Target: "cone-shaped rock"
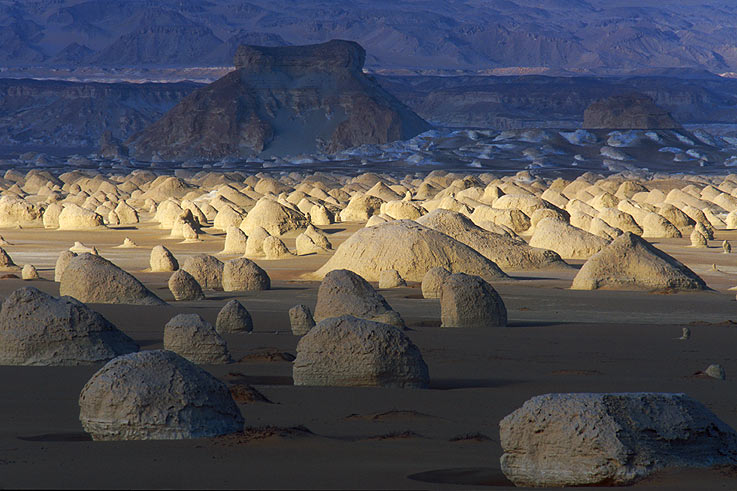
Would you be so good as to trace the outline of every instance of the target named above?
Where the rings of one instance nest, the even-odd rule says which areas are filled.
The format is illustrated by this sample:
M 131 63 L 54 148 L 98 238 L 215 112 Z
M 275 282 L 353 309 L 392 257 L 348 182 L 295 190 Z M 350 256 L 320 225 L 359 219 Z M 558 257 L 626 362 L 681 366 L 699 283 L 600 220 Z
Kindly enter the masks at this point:
M 631 233 L 627 232 L 613 241 L 589 259 L 582 267 L 574 279 L 571 288 L 579 290 L 590 290 L 602 288 L 644 290 L 668 289 L 687 290 L 702 290 L 707 288 L 705 282 L 691 270 L 674 258 L 656 248 L 643 239 Z

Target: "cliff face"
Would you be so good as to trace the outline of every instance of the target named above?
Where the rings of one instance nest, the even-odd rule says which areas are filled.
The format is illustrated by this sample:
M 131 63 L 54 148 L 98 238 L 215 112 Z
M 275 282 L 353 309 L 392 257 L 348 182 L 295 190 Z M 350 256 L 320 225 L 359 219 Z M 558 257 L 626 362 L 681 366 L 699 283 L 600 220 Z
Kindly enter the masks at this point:
M 362 71 L 366 52 L 356 43 L 336 40 L 321 44 L 305 46 L 273 47 L 242 46 L 237 50 L 234 62 L 237 69 L 215 82 L 192 93 L 159 120 L 129 140 L 129 145 L 138 158 L 149 158 L 156 154 L 163 158 L 174 160 L 189 158 L 217 159 L 227 156 L 284 155 L 318 151 L 331 152 L 368 143 L 381 143 L 410 138 L 430 128 L 428 124 L 386 91 Z
M 47 146 L 70 148 L 95 148 L 104 132 L 109 130 L 114 138 L 126 139 L 158 119 L 184 97 L 195 89 L 198 85 L 190 83 L 159 84 L 155 83 L 138 84 L 124 83 L 82 83 L 55 81 L 0 79 L 0 145 Z
M 585 110 L 583 127 L 587 129 L 677 129 L 681 127 L 666 110 L 656 105 L 651 98 L 643 94 L 631 93 L 632 94 L 614 96 L 594 102 Z

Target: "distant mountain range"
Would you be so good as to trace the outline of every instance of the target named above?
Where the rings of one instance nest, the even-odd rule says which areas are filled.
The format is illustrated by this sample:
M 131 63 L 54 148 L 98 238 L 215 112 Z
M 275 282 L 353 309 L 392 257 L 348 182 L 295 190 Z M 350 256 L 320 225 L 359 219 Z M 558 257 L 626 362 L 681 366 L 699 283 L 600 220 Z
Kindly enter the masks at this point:
M 146 66 L 229 66 L 238 44 L 255 44 L 275 46 L 315 43 L 337 38 L 357 41 L 368 50 L 367 68 L 422 70 L 486 70 L 512 67 L 521 73 L 532 68 L 552 74 L 575 73 L 598 74 L 666 67 L 683 67 L 708 70 L 715 73 L 737 71 L 737 3 L 733 0 L 359 0 L 351 1 L 313 0 L 0 0 L 0 67 L 59 66 L 141 67 Z

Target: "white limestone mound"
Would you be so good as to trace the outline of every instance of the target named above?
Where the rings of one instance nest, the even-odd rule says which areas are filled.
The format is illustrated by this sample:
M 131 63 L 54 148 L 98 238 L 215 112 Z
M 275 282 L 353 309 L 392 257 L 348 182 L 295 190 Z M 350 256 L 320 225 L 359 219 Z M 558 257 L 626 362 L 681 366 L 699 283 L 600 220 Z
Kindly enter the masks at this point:
M 578 259 L 587 259 L 607 245 L 609 241 L 559 220 L 551 219 L 543 219 L 537 225 L 529 243 L 533 247 L 553 250 L 563 258 Z
M 379 289 L 388 289 L 406 286 L 406 282 L 396 270 L 392 269 L 380 272 L 379 281 Z
M 339 246 L 334 254 L 324 266 L 310 276 L 319 279 L 324 277 L 328 272 L 339 269 L 350 269 L 369 281 L 378 281 L 381 270 L 394 269 L 407 281 L 420 282 L 428 270 L 434 267 L 443 267 L 452 272 L 463 272 L 481 276 L 489 281 L 509 278 L 495 263 L 468 246 L 444 234 L 409 220 L 398 220 L 379 225 L 360 229 Z
M 256 204 L 249 212 L 239 227 L 250 237 L 252 230 L 256 227 L 260 227 L 264 229 L 271 235 L 278 236 L 293 230 L 296 230 L 307 227 L 309 223 L 306 217 L 299 211 L 288 207 L 270 198 L 265 197 L 260 199 Z
M 721 365 L 717 364 L 711 364 L 705 369 L 703 373 L 708 376 L 720 380 L 726 380 L 726 373 L 724 369 Z
M 386 301 L 364 278 L 349 270 L 335 270 L 326 274 L 319 287 L 314 317 L 315 321 L 319 322 L 327 318 L 348 315 L 383 323 L 404 329 L 404 322 L 399 314 L 392 309 Z
M 653 393 L 571 393 L 534 396 L 500 422 L 500 442 L 504 453 L 501 458 L 501 468 L 506 477 L 519 487 L 553 487 L 611 485 L 627 485 L 663 469 L 733 465 L 737 462 L 737 433 L 697 401 L 683 394 Z
M 24 280 L 34 280 L 39 279 L 39 275 L 35 267 L 31 264 L 25 264 L 21 271 L 21 278 Z
M 297 355 L 293 365 L 293 374 L 294 384 L 300 386 L 368 386 L 410 388 L 426 388 L 429 383 L 428 369 L 419 350 L 402 331 L 394 327 L 384 324 L 346 315 L 340 317 L 325 319 L 307 332 L 299 341 L 297 347 Z
M 492 261 L 504 271 L 516 271 L 569 268 L 556 252 L 530 247 L 521 239 L 517 240 L 508 236 L 487 231 L 478 226 L 468 218 L 458 213 L 447 210 L 436 210 L 416 220 L 420 224 L 444 234 L 470 247 Z
M 149 290 L 137 279 L 111 262 L 97 255 L 83 253 L 71 259 L 62 274 L 59 291 L 62 296 L 68 295 L 84 303 L 101 303 L 151 305 L 165 305 L 163 301 Z
M 266 238 L 270 236 L 268 232 L 261 227 L 254 227 L 250 232 L 247 238 L 245 256 L 248 257 L 257 257 L 264 256 L 263 243 Z
M 80 420 L 84 429 L 95 440 L 168 440 L 212 437 L 242 431 L 244 420 L 226 385 L 207 372 L 173 352 L 162 350 L 142 352 L 115 358 L 94 374 L 84 387 L 79 398 Z
M 247 237 L 245 233 L 236 226 L 230 226 L 227 230 L 224 247 L 222 254 L 244 254 L 246 251 Z
M 422 279 L 421 288 L 423 297 L 427 299 L 432 298 L 440 298 L 444 281 L 452 274 L 447 269 L 440 267 L 436 267 L 428 270 Z
M 88 246 L 79 241 L 75 241 L 74 245 L 68 249 L 75 254 L 87 253 L 98 255 L 98 252 L 95 246 Z
M 315 322 L 311 310 L 305 305 L 300 304 L 294 306 L 289 311 L 290 324 L 293 335 L 302 336 L 315 326 Z
M 232 360 L 225 341 L 218 333 L 212 325 L 197 314 L 180 314 L 173 317 L 164 327 L 164 349 L 172 351 L 192 362 L 198 364 L 229 364 Z
M 125 237 L 123 243 L 120 245 L 115 247 L 120 248 L 134 248 L 138 247 L 136 243 L 134 241 L 127 237 Z
M 230 206 L 223 206 L 218 212 L 215 217 L 213 224 L 214 227 L 219 229 L 225 231 L 232 227 L 239 227 L 243 221 L 245 215 Z
M 176 301 L 193 301 L 205 299 L 205 296 L 200 285 L 192 275 L 181 269 L 179 269 L 172 274 L 168 281 L 168 287 Z
M 621 235 L 622 235 L 623 231 L 619 229 L 611 226 L 601 219 L 597 217 L 591 219 L 588 231 L 593 234 L 607 240 L 612 240 Z
M 319 204 L 314 204 L 310 209 L 308 213 L 309 217 L 309 221 L 314 225 L 321 226 L 325 226 L 330 225 L 335 222 L 335 216 L 328 208 L 323 205 Z
M 347 206 L 339 214 L 341 222 L 366 222 L 372 216 L 380 213 L 381 205 L 385 202 L 381 198 L 361 193 L 356 193 L 350 200 Z
M 652 290 L 674 289 L 679 290 L 702 290 L 708 288 L 703 280 L 687 267 L 674 258 L 656 248 L 643 239 L 631 233 L 625 233 L 592 257 L 584 264 L 575 277 L 571 288 L 577 290 L 589 290 L 605 288 L 617 289 Z
M 0 271 L 5 272 L 13 272 L 17 273 L 22 269 L 15 264 L 11 258 L 4 249 L 0 247 Z
M 480 277 L 459 273 L 448 276 L 442 284 L 440 300 L 441 304 L 441 327 L 460 327 L 464 328 L 503 327 L 507 325 L 507 312 L 503 301 L 494 288 Z
M 269 236 L 264 239 L 262 245 L 265 259 L 272 260 L 285 259 L 293 256 L 293 255 L 281 239 L 275 236 Z
M 139 223 L 139 216 L 137 211 L 131 206 L 124 201 L 120 201 L 115 208 L 114 212 L 117 216 L 119 220 L 119 225 L 133 225 Z
M 60 253 L 55 265 L 54 280 L 56 282 L 60 282 L 64 270 L 72 259 L 78 255 L 74 252 L 68 251 L 64 251 Z
M 242 333 L 253 331 L 253 322 L 249 312 L 238 300 L 232 299 L 224 305 L 217 315 L 215 329 L 220 334 Z
M 657 213 L 651 212 L 644 212 L 638 220 L 642 227 L 643 232 L 641 237 L 650 238 L 678 238 L 682 237 L 680 230 L 671 223 L 668 220 Z
M 610 226 L 620 230 L 623 232 L 630 232 L 641 236 L 643 232 L 642 228 L 638 225 L 633 216 L 628 213 L 619 210 L 615 208 L 602 208 L 596 216 Z
M 58 219 L 63 207 L 60 203 L 52 203 L 43 211 L 42 222 L 45 229 L 54 229 L 59 227 L 59 221 Z
M 4 301 L 0 310 L 0 365 L 20 365 L 57 366 L 86 365 L 107 361 L 117 356 L 138 350 L 138 345 L 99 314 L 74 299 L 68 298 L 55 298 L 32 287 L 26 287 L 15 291 Z
M 305 231 L 296 238 L 296 243 L 297 255 L 302 255 L 325 252 L 332 250 L 332 245 L 324 233 L 310 224 L 305 230 Z
M 271 286 L 270 278 L 266 272 L 251 260 L 244 258 L 238 258 L 225 262 L 222 277 L 222 287 L 224 291 L 254 291 L 269 290 Z
M 169 249 L 162 245 L 156 245 L 152 250 L 150 256 L 150 268 L 152 272 L 171 272 L 179 269 L 179 263 Z
M 0 228 L 25 227 L 23 228 L 39 227 L 43 227 L 43 211 L 39 206 L 20 198 L 8 195 L 0 196 Z
M 690 239 L 691 247 L 700 248 L 708 248 L 708 243 L 707 238 L 703 235 L 695 228 L 690 235 Z
M 180 267 L 194 277 L 203 289 L 211 290 L 222 289 L 222 281 L 224 265 L 221 261 L 213 256 L 205 254 L 201 254 L 187 257 L 184 262 Z
M 93 230 L 105 227 L 103 217 L 93 211 L 81 207 L 73 203 L 70 203 L 65 205 L 58 217 L 59 230 Z

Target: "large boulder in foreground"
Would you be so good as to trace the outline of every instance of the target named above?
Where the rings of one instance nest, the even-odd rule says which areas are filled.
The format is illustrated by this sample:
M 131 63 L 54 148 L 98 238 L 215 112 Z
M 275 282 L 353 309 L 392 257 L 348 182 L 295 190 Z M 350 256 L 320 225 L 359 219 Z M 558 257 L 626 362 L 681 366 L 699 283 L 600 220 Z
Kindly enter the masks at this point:
M 60 295 L 73 297 L 81 302 L 90 303 L 101 303 L 147 305 L 162 305 L 166 303 L 149 290 L 137 279 L 111 262 L 97 255 L 83 253 L 71 259 L 62 274 L 60 285 Z
M 548 269 L 554 268 L 561 269 L 569 267 L 555 251 L 531 247 L 523 241 L 484 230 L 464 215 L 450 210 L 442 209 L 437 209 L 415 221 L 420 224 L 445 234 L 477 251 L 492 261 L 505 271 L 522 271 Z
M 207 372 L 171 351 L 156 350 L 141 352 L 115 358 L 94 374 L 84 387 L 79 398 L 80 420 L 84 429 L 95 440 L 158 440 L 204 438 L 242 431 L 244 421 L 226 385 Z
M 335 270 L 327 274 L 319 287 L 314 319 L 318 322 L 327 318 L 349 315 L 399 327 L 404 327 L 404 322 L 399 314 L 392 309 L 381 294 L 379 294 L 364 278 L 349 270 Z
M 408 139 L 430 129 L 429 125 L 362 71 L 366 54 L 363 48 L 355 42 L 335 40 L 321 44 L 281 47 L 240 46 L 234 60 L 236 69 L 213 83 L 194 91 L 156 122 L 130 139 L 128 143 L 137 158 L 149 158 L 156 154 L 166 159 L 183 159 L 193 157 L 217 159 L 233 155 L 250 156 L 266 152 L 271 155 L 292 155 L 322 151 L 330 153 L 364 144 L 379 144 Z
M 627 232 L 613 241 L 599 252 L 594 255 L 584 264 L 575 277 L 571 288 L 577 290 L 591 290 L 605 288 L 639 290 L 661 290 L 665 289 L 688 290 L 702 290 L 707 288 L 705 282 L 686 266 L 674 258 L 656 248 L 645 240 L 631 233 Z
M 415 388 L 427 388 L 429 381 L 428 369 L 419 350 L 403 332 L 395 327 L 350 316 L 343 316 L 324 320 L 308 331 L 300 340 L 297 346 L 297 355 L 293 367 L 294 385 L 321 386 L 369 386 Z
M 331 271 L 338 269 L 347 269 L 353 271 L 369 281 L 378 281 L 383 270 L 395 269 L 405 281 L 421 282 L 426 272 L 433 267 L 442 267 L 453 273 L 461 272 L 480 276 L 488 281 L 508 279 L 507 275 L 492 261 L 468 246 L 442 233 L 409 220 L 398 220 L 358 230 L 340 245 L 328 262 L 311 276 L 321 278 Z
M 683 394 L 651 393 L 571 393 L 541 395 L 532 398 L 500 422 L 500 442 L 504 453 L 501 458 L 502 471 L 515 485 L 523 487 L 552 487 L 596 485 L 626 485 L 660 470 L 668 468 L 732 465 L 737 464 L 737 433 L 697 401 Z
M 15 291 L 4 301 L 0 310 L 0 365 L 72 366 L 93 364 L 107 361 L 120 355 L 138 351 L 138 345 L 101 315 L 72 298 L 55 298 L 32 287 L 25 287 Z

